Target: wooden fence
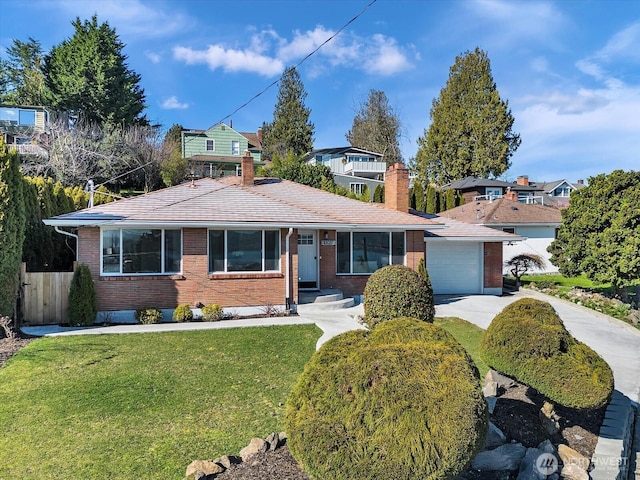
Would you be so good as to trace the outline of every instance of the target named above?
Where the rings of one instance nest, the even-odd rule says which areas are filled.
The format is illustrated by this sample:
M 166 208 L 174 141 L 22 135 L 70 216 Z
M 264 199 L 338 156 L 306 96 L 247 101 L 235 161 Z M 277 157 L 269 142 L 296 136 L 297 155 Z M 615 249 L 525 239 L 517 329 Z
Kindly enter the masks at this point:
M 68 294 L 74 272 L 26 272 L 26 266 L 23 262 L 21 272 L 21 310 L 23 314 L 22 324 L 41 325 L 67 323 L 67 316 Z

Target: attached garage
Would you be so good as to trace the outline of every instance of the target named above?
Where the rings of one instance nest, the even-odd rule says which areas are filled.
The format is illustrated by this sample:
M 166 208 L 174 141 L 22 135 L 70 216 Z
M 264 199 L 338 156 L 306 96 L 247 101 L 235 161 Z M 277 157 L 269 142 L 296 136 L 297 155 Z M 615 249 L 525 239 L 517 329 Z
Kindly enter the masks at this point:
M 463 242 L 429 241 L 426 244 L 426 264 L 432 285 L 435 294 L 483 294 L 483 242 Z

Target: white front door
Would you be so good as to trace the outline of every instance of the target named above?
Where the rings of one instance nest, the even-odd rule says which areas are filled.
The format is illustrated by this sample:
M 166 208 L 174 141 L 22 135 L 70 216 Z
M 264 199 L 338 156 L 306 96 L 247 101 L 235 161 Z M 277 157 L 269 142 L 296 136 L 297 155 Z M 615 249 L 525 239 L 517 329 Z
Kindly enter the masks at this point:
M 318 255 L 317 236 L 316 231 L 306 230 L 298 230 L 298 259 L 299 263 L 298 268 L 299 284 L 299 288 L 304 289 L 314 289 L 318 288 Z

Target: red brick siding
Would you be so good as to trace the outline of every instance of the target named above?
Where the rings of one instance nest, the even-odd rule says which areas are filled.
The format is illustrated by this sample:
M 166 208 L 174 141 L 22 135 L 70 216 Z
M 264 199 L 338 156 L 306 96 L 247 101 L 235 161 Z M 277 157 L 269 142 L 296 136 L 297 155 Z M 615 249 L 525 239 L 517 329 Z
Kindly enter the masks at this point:
M 361 295 L 364 291 L 365 286 L 370 275 L 336 275 L 336 245 L 324 245 L 320 244 L 320 288 L 324 289 L 331 288 L 338 288 L 342 290 L 344 294 L 348 296 L 355 295 Z M 425 250 L 424 237 L 424 231 L 406 231 L 406 265 L 417 271 L 419 259 L 424 257 Z M 336 240 L 336 231 L 328 231 L 328 240 Z
M 486 242 L 484 245 L 484 288 L 502 288 L 502 275 L 503 253 L 503 246 L 501 242 Z
M 172 308 L 182 303 L 217 303 L 225 307 L 238 307 L 263 305 L 269 303 L 276 305 L 284 304 L 285 298 L 285 278 L 284 273 L 286 266 L 285 246 L 284 242 L 286 231 L 281 230 L 281 269 L 283 273 L 265 274 L 261 273 L 208 275 L 207 229 L 183 229 L 183 274 L 176 275 L 100 277 L 100 228 L 80 228 L 79 233 L 79 263 L 85 263 L 91 269 L 96 287 L 99 310 L 105 311 L 122 310 L 131 310 L 145 307 Z M 297 292 L 297 275 L 292 275 L 293 292 Z M 297 254 L 292 263 L 292 270 L 297 272 Z M 297 250 L 297 244 L 291 243 Z M 297 300 L 297 293 L 293 299 Z

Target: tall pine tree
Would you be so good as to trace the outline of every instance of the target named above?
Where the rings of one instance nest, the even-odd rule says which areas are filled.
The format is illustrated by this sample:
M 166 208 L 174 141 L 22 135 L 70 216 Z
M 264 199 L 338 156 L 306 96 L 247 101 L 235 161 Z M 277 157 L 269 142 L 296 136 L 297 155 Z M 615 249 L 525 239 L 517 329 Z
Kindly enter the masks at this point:
M 0 103 L 17 105 L 34 106 L 45 106 L 45 96 L 44 55 L 40 44 L 41 43 L 30 37 L 26 43 L 19 40 L 14 40 L 13 45 L 8 48 L 6 52 L 8 56 L 8 60 L 0 60 Z
M 276 156 L 283 160 L 290 152 L 298 158 L 313 149 L 314 124 L 309 121 L 310 115 L 310 109 L 305 106 L 305 101 L 307 94 L 298 72 L 293 66 L 285 70 L 281 77 L 278 97 L 274 112 L 273 122 L 263 124 L 263 155 L 265 159 L 273 160 Z
M 346 135 L 346 139 L 352 146 L 373 152 L 381 153 L 388 166 L 402 161 L 399 142 L 401 130 L 401 123 L 390 104 L 384 92 L 372 89 L 366 101 L 361 104 L 358 112 L 354 118 L 352 127 Z
M 418 175 L 426 182 L 434 182 L 441 185 L 470 176 L 485 178 L 501 176 L 509 167 L 511 157 L 520 144 L 520 136 L 512 130 L 514 119 L 506 101 L 501 99 L 491 73 L 490 62 L 487 53 L 477 48 L 473 51 L 457 57 L 450 71 L 447 83 L 433 103 L 430 113 L 431 125 L 418 140 L 419 148 L 417 154 Z
M 120 40 L 114 29 L 107 23 L 99 24 L 96 14 L 91 20 L 82 22 L 78 17 L 72 24 L 75 29 L 74 35 L 53 48 L 46 58 L 45 71 L 50 98 L 50 105 L 59 112 L 63 112 L 89 123 L 103 126 L 108 124 L 126 127 L 136 124 L 148 124 L 142 113 L 145 107 L 145 91 L 139 86 L 140 75 L 129 69 L 126 62 L 127 56 L 122 53 L 125 46 Z

